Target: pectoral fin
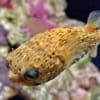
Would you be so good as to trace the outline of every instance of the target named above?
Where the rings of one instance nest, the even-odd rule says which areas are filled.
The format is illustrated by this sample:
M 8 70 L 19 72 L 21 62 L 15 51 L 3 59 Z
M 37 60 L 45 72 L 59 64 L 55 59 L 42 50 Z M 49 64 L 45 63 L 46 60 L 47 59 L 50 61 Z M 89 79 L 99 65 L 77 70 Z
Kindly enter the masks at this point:
M 88 49 L 88 53 L 90 57 L 94 57 L 93 58 L 97 56 L 97 51 L 98 45 L 96 45 Z

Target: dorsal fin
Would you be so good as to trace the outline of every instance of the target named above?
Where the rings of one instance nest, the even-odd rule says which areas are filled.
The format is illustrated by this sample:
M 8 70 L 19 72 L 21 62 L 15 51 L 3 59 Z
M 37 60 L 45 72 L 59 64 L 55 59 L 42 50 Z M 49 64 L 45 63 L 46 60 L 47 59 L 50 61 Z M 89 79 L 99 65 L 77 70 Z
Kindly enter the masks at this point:
M 100 10 L 95 10 L 97 11 L 92 11 L 89 15 L 87 20 L 87 24 L 94 26 L 96 28 L 100 28 Z
M 94 10 L 96 11 L 92 11 L 89 15 L 87 19 L 87 23 L 85 27 L 87 30 L 87 31 L 92 32 L 99 28 L 100 28 L 100 11 L 98 10 Z

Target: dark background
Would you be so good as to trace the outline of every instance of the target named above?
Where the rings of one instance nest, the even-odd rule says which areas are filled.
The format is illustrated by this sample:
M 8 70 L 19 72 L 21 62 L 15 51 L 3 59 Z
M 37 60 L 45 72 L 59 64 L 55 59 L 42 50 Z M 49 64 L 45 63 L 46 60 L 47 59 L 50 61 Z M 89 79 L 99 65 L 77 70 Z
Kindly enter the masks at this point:
M 68 6 L 66 10 L 65 8 L 65 12 L 66 12 L 68 17 L 73 18 L 84 21 L 85 23 L 87 20 L 87 18 L 90 12 L 96 10 L 100 10 L 100 0 L 65 0 L 68 2 Z M 100 71 L 100 44 L 98 47 L 98 53 L 97 57 L 92 59 L 93 62 L 98 68 Z
M 100 8 L 100 0 L 65 0 L 68 2 L 68 6 L 66 10 L 64 10 L 68 13 L 67 14 L 69 17 L 79 19 L 86 22 L 88 16 L 91 11 L 95 10 L 99 10 Z

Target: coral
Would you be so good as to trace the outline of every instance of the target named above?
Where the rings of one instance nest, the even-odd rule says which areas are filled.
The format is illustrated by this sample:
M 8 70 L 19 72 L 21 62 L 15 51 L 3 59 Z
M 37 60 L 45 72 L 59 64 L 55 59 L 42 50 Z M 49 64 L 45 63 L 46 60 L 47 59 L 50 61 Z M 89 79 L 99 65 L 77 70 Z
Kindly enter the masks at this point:
M 50 15 L 49 19 L 56 23 L 57 25 L 66 27 L 67 26 L 73 26 L 84 25 L 84 23 L 78 20 L 68 18 L 65 12 L 64 13 L 65 7 L 66 9 L 68 4 L 64 2 L 67 2 L 64 0 L 46 0 L 44 5 L 45 7 L 48 11 Z
M 0 5 L 1 7 L 9 9 L 12 9 L 12 0 L 1 0 Z

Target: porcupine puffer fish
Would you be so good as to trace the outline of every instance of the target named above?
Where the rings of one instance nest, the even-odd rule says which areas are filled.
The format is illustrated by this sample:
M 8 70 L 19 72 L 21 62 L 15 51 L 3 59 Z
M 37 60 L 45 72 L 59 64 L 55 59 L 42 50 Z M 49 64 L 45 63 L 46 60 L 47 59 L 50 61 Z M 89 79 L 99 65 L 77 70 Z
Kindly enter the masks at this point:
M 28 41 L 24 43 L 15 50 L 8 54 L 7 59 L 8 66 L 9 72 L 9 77 L 12 82 L 29 86 L 36 86 L 51 80 L 61 73 L 65 68 L 69 68 L 68 67 L 74 59 L 75 58 L 79 55 L 85 50 L 89 50 L 88 51 L 90 54 L 92 56 L 96 55 L 96 43 L 99 43 L 100 41 L 100 29 L 97 29 L 97 26 L 95 28 L 95 22 L 96 22 L 96 26 L 97 24 L 96 20 L 99 19 L 98 15 L 100 15 L 98 11 L 95 11 L 90 14 L 89 21 L 87 22 L 91 23 L 84 26 L 72 27 L 60 27 L 45 31 L 45 32 L 37 34 Z M 95 50 L 94 55 L 93 54 L 92 50 Z M 94 24 L 90 24 L 93 23 L 94 23 Z

